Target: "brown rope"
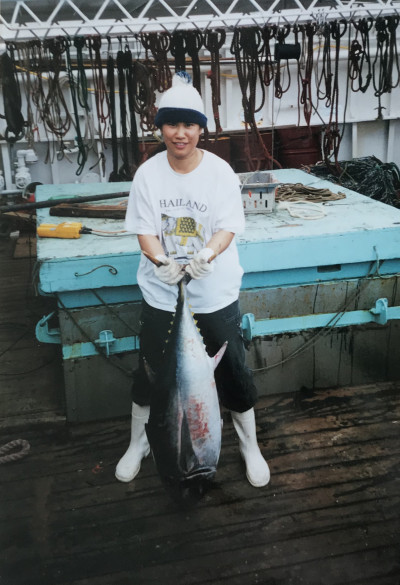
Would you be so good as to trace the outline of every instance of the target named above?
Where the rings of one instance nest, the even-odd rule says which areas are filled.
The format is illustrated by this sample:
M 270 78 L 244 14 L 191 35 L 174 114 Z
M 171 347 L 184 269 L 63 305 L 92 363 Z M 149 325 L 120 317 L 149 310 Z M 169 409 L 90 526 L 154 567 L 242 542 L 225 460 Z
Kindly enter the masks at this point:
M 274 84 L 275 86 L 275 98 L 281 99 L 284 93 L 288 92 L 291 82 L 291 75 L 289 63 L 289 59 L 286 59 L 286 67 L 288 78 L 286 88 L 282 88 L 281 75 L 281 63 L 280 58 L 276 58 L 276 68 Z M 290 24 L 280 28 L 276 31 L 276 35 L 277 43 L 281 45 L 285 44 L 285 40 L 288 36 L 291 30 Z
M 276 26 L 265 25 L 262 32 L 264 43 L 265 62 L 264 65 L 264 74 L 263 79 L 266 86 L 270 85 L 274 79 L 275 65 L 271 50 L 271 40 L 275 37 L 278 30 Z
M 329 121 L 325 131 L 323 142 L 323 149 L 325 164 L 334 172 L 340 172 L 340 166 L 338 160 L 339 149 L 343 134 L 339 129 L 339 57 L 341 40 L 347 30 L 348 26 L 347 22 L 343 21 L 334 21 L 330 23 L 331 29 L 331 35 L 335 43 L 335 71 L 333 79 Z M 347 102 L 348 80 L 346 80 L 346 98 L 344 101 L 344 113 L 346 110 Z M 334 165 L 331 164 L 330 157 L 332 155 L 334 159 Z M 345 115 L 343 114 L 343 128 Z
M 219 52 L 225 42 L 226 34 L 224 30 L 217 30 L 213 31 L 206 31 L 204 38 L 204 47 L 210 52 L 211 60 L 211 70 L 207 76 L 210 80 L 212 95 L 212 106 L 215 125 L 215 140 L 217 140 L 218 134 L 222 132 L 222 128 L 220 122 L 219 107 L 221 104 L 220 77 L 220 56 Z
M 312 91 L 311 87 L 312 83 L 313 61 L 313 42 L 316 29 L 316 25 L 312 23 L 308 23 L 300 26 L 299 29 L 302 35 L 302 41 L 303 49 L 302 53 L 304 57 L 304 63 L 298 62 L 298 85 L 299 89 L 298 104 L 298 110 L 300 114 L 300 106 L 303 105 L 304 116 L 307 126 L 310 126 L 311 117 L 313 108 L 312 97 Z M 296 31 L 296 42 L 297 40 L 297 29 Z
M 27 455 L 30 449 L 30 445 L 28 441 L 21 439 L 17 439 L 6 444 L 0 448 L 0 465 L 11 462 L 21 459 Z M 14 453 L 6 454 L 14 449 L 20 447 L 20 451 Z
M 353 25 L 356 30 L 356 37 L 352 42 L 349 49 L 349 77 L 351 80 L 351 88 L 353 92 L 362 91 L 360 92 L 365 93 L 369 86 L 372 78 L 372 67 L 370 53 L 370 48 L 369 33 L 373 24 L 372 18 L 367 19 L 363 18 L 357 22 L 353 22 Z
M 103 68 L 101 54 L 101 48 L 102 40 L 100 36 L 96 36 L 88 39 L 89 56 L 92 70 L 93 72 L 93 82 L 94 86 L 96 110 L 98 122 L 98 130 L 99 138 L 103 151 L 105 150 L 105 136 L 108 130 L 110 113 L 110 106 L 105 77 L 103 72 Z
M 156 72 L 155 77 L 155 89 L 161 93 L 168 89 L 171 85 L 172 79 L 172 75 L 168 61 L 168 52 L 170 48 L 171 38 L 169 34 L 156 32 L 157 33 L 141 33 L 140 38 L 141 42 L 147 53 L 150 50 L 155 61 L 155 68 Z
M 280 163 L 274 159 L 265 145 L 257 126 L 255 119 L 255 114 L 263 108 L 265 101 L 264 73 L 261 61 L 264 50 L 264 41 L 260 29 L 256 27 L 250 27 L 242 29 L 236 28 L 233 35 L 230 51 L 235 57 L 238 79 L 242 95 L 242 103 L 244 115 L 245 129 L 245 152 L 249 168 L 252 170 L 258 170 L 261 160 L 260 158 L 255 167 L 251 153 L 248 130 L 250 126 L 253 151 L 258 146 L 267 161 L 268 168 L 276 167 L 281 168 Z M 256 95 L 257 83 L 259 83 L 261 93 L 260 104 L 256 106 Z
M 316 188 L 304 185 L 300 183 L 294 184 L 282 184 L 276 191 L 276 201 L 299 201 L 322 202 L 338 200 L 346 198 L 346 195 L 342 192 L 334 193 L 328 189 Z

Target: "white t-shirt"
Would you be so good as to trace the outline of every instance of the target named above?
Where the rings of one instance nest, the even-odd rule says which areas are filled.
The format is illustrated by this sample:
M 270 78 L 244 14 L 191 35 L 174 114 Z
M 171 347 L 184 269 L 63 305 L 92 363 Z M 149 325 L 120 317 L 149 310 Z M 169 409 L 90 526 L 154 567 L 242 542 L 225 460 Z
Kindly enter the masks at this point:
M 174 257 L 177 262 L 187 264 L 194 255 L 206 245 L 214 233 L 220 230 L 241 233 L 244 229 L 244 215 L 238 178 L 227 162 L 205 150 L 202 160 L 196 169 L 186 174 L 176 173 L 169 164 L 166 151 L 156 155 L 140 166 L 134 177 L 129 197 L 124 229 L 139 235 L 155 235 L 160 239 L 166 255 Z M 210 275 L 202 279 L 189 281 L 187 289 L 190 304 L 194 313 L 209 313 L 226 307 L 238 298 L 243 271 L 239 261 L 236 244 L 234 239 L 226 250 L 213 260 L 214 270 Z M 160 281 L 154 273 L 153 264 L 142 254 L 137 276 L 139 285 L 146 303 L 156 308 L 173 312 L 176 304 L 177 289 Z

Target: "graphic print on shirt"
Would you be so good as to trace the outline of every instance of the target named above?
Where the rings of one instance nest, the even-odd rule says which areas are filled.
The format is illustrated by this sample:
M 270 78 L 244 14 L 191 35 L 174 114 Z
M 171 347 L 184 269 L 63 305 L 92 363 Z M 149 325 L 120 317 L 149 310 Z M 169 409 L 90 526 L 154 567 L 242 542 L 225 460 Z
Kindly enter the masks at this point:
M 204 247 L 205 241 L 205 232 L 204 228 L 201 224 L 197 223 L 195 218 L 189 216 L 177 217 L 173 217 L 162 213 L 161 220 L 161 225 L 163 241 L 163 246 L 169 256 L 173 256 L 179 262 L 184 263 L 189 260 L 196 253 Z

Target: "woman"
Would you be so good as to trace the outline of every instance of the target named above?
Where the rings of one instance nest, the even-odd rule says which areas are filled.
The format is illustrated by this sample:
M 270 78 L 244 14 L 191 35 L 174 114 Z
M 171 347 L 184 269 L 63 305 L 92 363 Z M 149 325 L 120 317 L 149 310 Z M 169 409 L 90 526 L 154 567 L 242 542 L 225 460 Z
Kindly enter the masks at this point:
M 177 284 L 187 272 L 192 278 L 187 287 L 189 301 L 209 354 L 214 355 L 226 340 L 228 349 L 214 373 L 220 402 L 231 411 L 233 423 L 239 438 L 240 451 L 245 463 L 248 481 L 257 488 L 269 483 L 270 472 L 257 444 L 254 410 L 257 394 L 250 371 L 245 365 L 244 347 L 241 335 L 238 297 L 243 273 L 239 260 L 234 235 L 244 230 L 244 216 L 238 178 L 228 164 L 217 156 L 197 147 L 201 133 L 207 123 L 201 98 L 185 72 L 174 76 L 172 87 L 163 94 L 155 121 L 162 134 L 166 149 L 141 165 L 135 175 L 129 198 L 125 224 L 127 230 L 136 233 L 142 251 L 156 257 L 161 264 L 158 268 L 142 255 L 138 271 L 138 283 L 144 298 L 141 323 L 139 367 L 134 377 L 133 390 L 131 441 L 127 451 L 117 465 L 116 476 L 120 481 L 129 482 L 139 473 L 141 461 L 150 451 L 144 427 L 149 417 L 150 392 L 155 391 L 147 378 L 144 361 L 157 373 L 164 344 L 175 307 L 177 295 Z

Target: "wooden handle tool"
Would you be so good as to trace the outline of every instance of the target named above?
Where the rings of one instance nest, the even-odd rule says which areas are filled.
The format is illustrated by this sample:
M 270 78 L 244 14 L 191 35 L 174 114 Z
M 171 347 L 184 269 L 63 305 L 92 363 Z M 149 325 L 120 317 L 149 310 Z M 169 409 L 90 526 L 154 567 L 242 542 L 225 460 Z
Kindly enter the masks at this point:
M 159 267 L 163 265 L 164 264 L 155 257 L 149 253 L 143 250 L 142 251 L 142 252 L 145 256 L 147 258 L 156 266 Z
M 162 265 L 163 265 L 163 263 L 159 261 L 159 260 L 149 253 L 143 250 L 142 251 L 142 252 L 152 263 L 158 267 Z M 208 261 L 208 263 L 210 263 L 216 258 L 217 254 L 216 252 L 215 254 L 210 257 Z

